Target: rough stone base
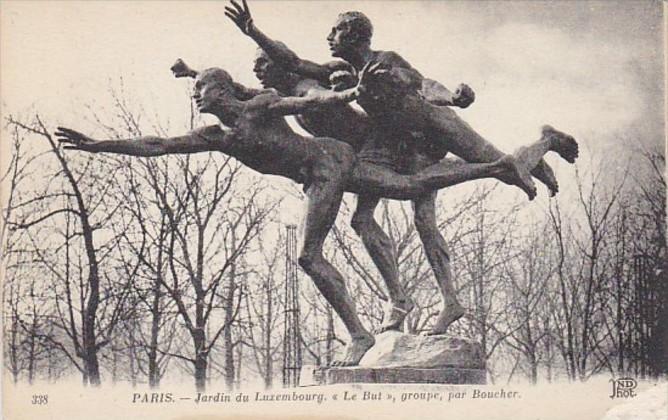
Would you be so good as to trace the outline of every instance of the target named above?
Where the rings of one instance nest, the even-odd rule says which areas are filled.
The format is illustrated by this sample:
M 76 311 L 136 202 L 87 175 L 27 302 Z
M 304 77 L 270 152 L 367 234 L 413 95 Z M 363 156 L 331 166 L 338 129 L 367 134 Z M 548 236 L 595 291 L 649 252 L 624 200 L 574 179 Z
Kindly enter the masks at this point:
M 312 366 L 303 368 L 301 374 L 301 385 L 323 385 L 359 383 L 388 384 L 486 384 L 485 358 L 479 343 L 469 339 L 444 335 L 434 336 L 409 335 L 396 331 L 388 331 L 375 336 L 375 346 L 370 348 L 361 360 L 358 366 L 346 367 L 331 367 L 317 368 Z
M 429 369 L 457 368 L 472 369 L 485 369 L 486 364 L 484 354 L 479 343 L 465 338 L 444 335 L 428 336 L 404 334 L 398 331 L 387 331 L 375 336 L 375 345 L 369 349 L 359 363 L 359 367 L 370 368 L 406 368 Z
M 385 383 L 393 384 L 397 383 L 414 384 L 421 383 L 428 384 L 486 384 L 486 369 L 475 369 L 450 367 L 423 369 L 417 368 L 367 368 L 359 367 L 344 367 L 318 368 L 311 371 L 314 382 L 320 385 L 329 385 L 347 383 L 374 383 L 378 384 Z

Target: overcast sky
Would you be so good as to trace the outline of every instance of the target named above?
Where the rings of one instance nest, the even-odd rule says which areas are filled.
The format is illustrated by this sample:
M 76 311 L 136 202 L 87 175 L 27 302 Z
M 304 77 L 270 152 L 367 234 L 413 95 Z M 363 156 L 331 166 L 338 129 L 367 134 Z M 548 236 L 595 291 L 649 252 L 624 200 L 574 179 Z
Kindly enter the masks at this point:
M 365 12 L 375 25 L 374 48 L 397 50 L 425 75 L 453 87 L 460 82 L 468 82 L 478 94 L 476 104 L 461 113 L 479 131 L 501 145 L 516 146 L 533 137 L 541 124 L 550 123 L 586 140 L 592 134 L 610 134 L 638 121 L 661 120 L 663 91 L 661 4 L 657 2 L 435 2 L 287 2 L 249 1 L 256 24 L 268 34 L 287 43 L 301 55 L 321 62 L 330 59 L 325 37 L 340 11 L 355 9 Z M 251 69 L 254 46 L 251 40 L 243 36 L 223 14 L 224 2 L 34 2 L 19 1 L 2 3 L 2 97 L 10 109 L 21 109 L 34 104 L 36 109 L 55 114 L 77 103 L 101 102 L 110 80 L 123 76 L 129 90 L 158 111 L 174 102 L 183 102 L 184 81 L 173 79 L 168 69 L 178 56 L 197 67 L 220 66 L 230 70 L 234 77 L 245 83 L 255 84 Z M 57 115 L 74 123 L 77 115 Z
M 300 56 L 322 62 L 330 59 L 325 38 L 340 11 L 361 10 L 374 22 L 373 48 L 397 50 L 423 74 L 453 88 L 462 81 L 471 85 L 477 94 L 475 104 L 459 113 L 478 131 L 505 151 L 537 139 L 540 126 L 547 123 L 574 135 L 585 149 L 624 149 L 630 140 L 659 145 L 662 141 L 664 96 L 662 3 L 656 1 L 626 2 L 509 2 L 372 1 L 368 2 L 249 1 L 256 25 L 271 36 L 289 44 Z M 54 2 L 3 1 L 0 5 L 1 89 L 5 112 L 20 112 L 31 107 L 42 114 L 47 122 L 86 129 L 84 104 L 103 111 L 109 108 L 109 85 L 117 86 L 122 75 L 127 95 L 151 113 L 170 119 L 175 135 L 181 132 L 189 104 L 186 95 L 189 81 L 173 78 L 168 68 L 179 56 L 195 68 L 222 66 L 242 83 L 258 86 L 251 71 L 255 47 L 223 14 L 226 2 L 120 2 Z M 549 160 L 558 171 L 562 164 L 556 159 Z

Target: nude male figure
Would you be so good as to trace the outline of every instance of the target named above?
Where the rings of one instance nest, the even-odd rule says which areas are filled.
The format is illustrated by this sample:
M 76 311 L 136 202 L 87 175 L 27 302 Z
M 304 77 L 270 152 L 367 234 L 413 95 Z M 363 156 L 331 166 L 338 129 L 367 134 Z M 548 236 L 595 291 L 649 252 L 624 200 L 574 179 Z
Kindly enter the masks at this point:
M 368 171 L 374 171 L 374 176 L 380 178 L 397 174 L 414 174 L 438 161 L 414 146 L 411 133 L 395 131 L 391 132 L 375 126 L 368 116 L 347 104 L 333 104 L 311 108 L 296 117 L 301 127 L 314 136 L 332 137 L 350 144 L 356 149 L 358 160 L 364 160 Z M 366 192 L 358 195 L 357 206 L 351 221 L 352 227 L 359 236 L 386 284 L 389 300 L 383 320 L 378 332 L 400 328 L 406 315 L 410 312 L 414 304 L 406 294 L 401 284 L 397 260 L 392 242 L 373 217 L 380 199 L 378 195 Z M 430 334 L 442 334 L 452 322 L 461 317 L 464 311 L 458 302 L 450 278 L 449 255 L 447 246 L 437 227 L 435 207 L 435 191 L 412 200 L 415 225 L 434 271 L 438 287 L 442 296 L 447 317 L 439 317 L 440 321 L 431 328 Z M 295 96 L 305 96 L 311 92 L 324 89 L 317 81 L 286 71 L 271 60 L 261 48 L 255 58 L 253 70 L 265 88 L 276 88 L 282 95 Z M 431 99 L 441 104 L 468 106 L 473 94 L 467 92 L 468 97 L 458 102 L 448 90 L 444 95 L 432 95 Z M 401 154 L 395 145 L 406 145 Z M 393 140 L 384 142 L 383 136 L 391 136 Z M 402 141 L 402 135 L 410 138 Z
M 307 108 L 329 103 L 350 101 L 358 95 L 358 89 L 309 95 L 302 98 L 282 97 L 272 91 L 256 93 L 233 81 L 229 74 L 222 69 L 214 68 L 199 72 L 189 69 L 181 62 L 174 67 L 175 75 L 196 77 L 193 97 L 200 112 L 214 114 L 229 130 L 214 125 L 198 129 L 184 136 L 161 138 L 152 136 L 126 140 L 95 140 L 71 129 L 59 128 L 56 134 L 61 142 L 71 144 L 65 148 L 96 152 L 118 153 L 139 156 L 157 156 L 167 154 L 218 151 L 228 154 L 260 173 L 284 176 L 304 185 L 307 198 L 307 207 L 299 263 L 340 317 L 352 337 L 342 358 L 336 361 L 336 365 L 355 365 L 374 342 L 373 336 L 364 328 L 355 311 L 354 303 L 348 294 L 341 274 L 323 257 L 324 241 L 335 220 L 344 191 L 359 193 L 369 186 L 374 191 L 389 198 L 410 199 L 436 189 L 473 179 L 477 179 L 515 171 L 517 157 L 507 156 L 494 163 L 470 164 L 464 163 L 440 162 L 415 175 L 379 179 L 367 178 L 364 169 L 364 162 L 358 162 L 352 147 L 338 140 L 327 138 L 307 138 L 299 135 L 290 129 L 283 116 L 301 113 Z M 529 167 L 534 164 L 549 150 L 559 150 L 562 141 L 555 138 L 539 142 L 519 152 L 518 157 Z M 364 80 L 364 70 L 359 79 Z
M 254 24 L 247 5 L 244 0 L 242 7 L 233 0 L 225 12 L 244 33 L 250 36 L 266 53 L 267 58 L 260 56 L 260 66 L 267 67 L 270 55 L 289 74 L 311 80 L 311 85 L 328 85 L 332 77 L 373 61 L 385 65 L 399 63 L 384 73 L 394 72 L 396 77 L 417 89 L 415 72 L 397 53 L 370 51 L 371 24 L 363 15 L 354 13 L 351 19 L 341 18 L 328 38 L 333 55 L 343 58 L 348 62 L 336 61 L 321 65 L 300 59 L 282 43 L 272 40 L 262 33 Z M 395 111 L 384 113 L 384 108 L 373 106 L 373 102 L 397 102 L 391 94 L 372 101 L 358 101 L 367 111 L 371 110 L 373 132 L 369 134 L 358 157 L 377 166 L 383 165 L 401 173 L 414 173 L 442 158 L 447 152 L 443 145 L 426 142 L 402 148 L 411 132 L 424 131 L 430 134 L 435 130 L 405 123 L 406 115 L 397 116 Z M 391 304 L 386 313 L 380 330 L 399 328 L 406 315 L 414 305 L 406 296 L 400 284 L 396 258 L 390 241 L 372 216 L 380 198 L 372 195 L 361 195 L 351 223 L 363 242 L 386 283 Z M 413 200 L 415 224 L 443 299 L 443 308 L 428 334 L 443 334 L 451 324 L 465 313 L 457 300 L 452 282 L 449 251 L 446 242 L 437 228 L 435 210 L 436 193 L 431 193 Z M 419 96 L 432 104 L 468 106 L 473 100 L 472 90 L 464 84 L 453 94 L 437 82 L 422 77 Z M 474 141 L 459 155 L 468 160 L 479 161 L 495 160 L 503 154 L 471 130 Z M 314 120 L 301 125 L 315 136 L 321 134 L 318 127 L 328 128 L 328 121 L 344 116 L 351 120 L 360 117 L 330 110 L 319 119 L 305 118 L 301 120 Z M 555 194 L 557 189 L 557 184 L 550 168 L 541 160 L 537 172 Z M 521 180 L 502 177 L 502 181 L 520 186 L 532 199 L 536 191 L 527 173 Z M 361 142 L 352 133 L 333 133 L 327 134 L 344 141 L 354 137 L 354 144 Z M 353 127 L 352 122 L 343 126 Z M 401 92 L 395 96 L 403 97 Z M 355 55 L 357 49 L 361 54 Z

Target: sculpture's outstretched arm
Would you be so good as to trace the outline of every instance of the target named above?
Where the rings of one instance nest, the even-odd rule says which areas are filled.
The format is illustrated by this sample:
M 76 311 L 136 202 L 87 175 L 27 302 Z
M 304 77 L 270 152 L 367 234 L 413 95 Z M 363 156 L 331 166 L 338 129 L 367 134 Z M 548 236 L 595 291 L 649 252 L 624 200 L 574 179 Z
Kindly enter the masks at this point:
M 285 45 L 272 39 L 267 36 L 255 26 L 249 9 L 246 0 L 242 0 L 242 6 L 235 1 L 231 0 L 231 7 L 225 7 L 225 15 L 231 19 L 241 30 L 245 34 L 252 38 L 267 54 L 272 60 L 283 67 L 287 70 L 301 75 L 305 77 L 312 78 L 324 83 L 328 83 L 330 74 L 335 70 L 335 64 L 331 63 L 323 65 L 307 60 L 302 59 L 295 53 Z
M 420 91 L 421 95 L 429 102 L 434 105 L 441 106 L 456 106 L 464 109 L 474 102 L 475 98 L 475 94 L 471 87 L 465 84 L 460 84 L 454 93 L 452 92 L 440 83 L 431 79 L 427 78 L 423 79 Z
M 61 127 L 55 132 L 59 142 L 66 144 L 63 148 L 81 150 L 95 153 L 102 152 L 148 157 L 170 154 L 185 154 L 217 150 L 223 149 L 226 142 L 226 132 L 217 125 L 213 125 L 197 129 L 185 135 L 181 136 L 162 138 L 154 136 L 148 136 L 132 139 L 106 140 L 96 140 L 72 129 Z
M 381 83 L 384 76 L 387 80 L 384 81 L 392 84 L 400 88 L 415 91 L 419 91 L 424 98 L 429 102 L 438 106 L 454 106 L 465 108 L 475 101 L 475 93 L 467 84 L 460 84 L 454 93 L 438 82 L 434 80 L 425 78 L 404 59 L 398 54 L 392 51 L 385 51 L 379 53 L 374 62 L 378 64 L 380 70 L 376 71 L 376 74 L 381 77 Z
M 244 101 L 245 100 L 249 100 L 256 96 L 267 92 L 267 89 L 260 89 L 250 88 L 240 84 L 241 83 L 234 82 L 235 92 L 235 97 L 240 100 Z
M 337 104 L 347 103 L 357 98 L 364 89 L 369 78 L 374 76 L 380 69 L 380 65 L 368 63 L 360 73 L 358 83 L 356 87 L 347 89 L 339 92 L 316 87 L 311 88 L 304 97 L 288 97 L 282 98 L 272 103 L 268 107 L 270 111 L 280 115 L 291 115 L 300 114 L 318 107 Z
M 357 89 L 348 89 L 342 92 L 338 92 L 327 90 L 311 89 L 306 96 L 300 97 L 290 97 L 282 98 L 269 106 L 269 110 L 279 115 L 292 115 L 301 114 L 309 110 L 322 106 L 331 105 L 341 103 L 347 103 L 357 98 Z

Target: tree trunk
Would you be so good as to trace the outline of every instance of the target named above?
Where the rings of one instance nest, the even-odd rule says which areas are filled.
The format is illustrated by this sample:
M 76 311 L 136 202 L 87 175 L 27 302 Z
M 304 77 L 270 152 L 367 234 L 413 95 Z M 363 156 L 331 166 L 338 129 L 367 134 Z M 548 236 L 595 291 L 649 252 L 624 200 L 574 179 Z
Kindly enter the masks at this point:
M 327 305 L 327 321 L 326 344 L 326 355 L 325 353 L 326 366 L 331 366 L 333 359 L 334 330 L 334 323 L 331 305 Z
M 538 379 L 538 364 L 536 358 L 535 351 L 536 350 L 532 349 L 529 353 L 530 371 L 530 377 L 531 383 L 535 385 L 537 383 Z
M 130 365 L 129 368 L 130 379 L 132 388 L 135 388 L 137 384 L 137 369 L 135 365 L 136 363 L 136 353 L 134 350 L 134 346 L 131 345 L 128 350 L 129 356 Z
M 225 317 L 224 321 L 226 326 L 223 335 L 224 361 L 225 382 L 228 390 L 233 390 L 235 377 L 234 350 L 231 324 L 234 313 L 234 297 L 236 268 L 236 264 L 232 263 L 230 267 L 230 272 L 228 277 L 226 290 Z
M 90 351 L 85 354 L 84 359 L 84 364 L 86 371 L 85 377 L 84 381 L 93 386 L 99 386 L 101 383 L 97 355 L 95 351 Z
M 552 338 L 549 321 L 549 317 L 546 317 L 545 324 L 544 328 L 547 333 L 546 338 L 546 370 L 547 379 L 548 383 L 551 383 L 553 379 L 552 367 L 553 361 Z
M 197 392 L 204 392 L 206 388 L 206 378 L 207 366 L 208 364 L 206 355 L 202 353 L 198 353 L 195 360 L 195 383 Z
M 35 344 L 35 336 L 36 332 L 34 326 L 35 321 L 33 318 L 33 328 L 31 329 L 31 333 L 29 338 L 28 367 L 28 383 L 32 385 L 34 380 L 35 364 L 35 351 L 36 353 Z
M 117 367 L 118 363 L 118 351 L 112 345 L 111 349 L 112 357 L 112 383 L 115 384 L 117 383 L 118 379 Z
M 273 301 L 272 291 L 273 283 L 267 280 L 266 289 L 267 305 L 266 310 L 264 331 L 265 335 L 264 346 L 264 359 L 265 363 L 264 382 L 265 389 L 271 389 L 273 385 L 273 365 L 271 347 L 271 322 L 273 318 L 273 314 L 272 299 Z
M 225 329 L 223 333 L 224 364 L 224 370 L 225 382 L 228 390 L 233 390 L 235 374 L 234 355 L 233 342 L 231 329 L 229 325 Z
M 208 352 L 205 351 L 206 336 L 205 336 L 204 328 L 197 328 L 191 332 L 195 349 L 194 375 L 196 388 L 197 392 L 204 392 L 206 388 L 206 382 L 208 359 Z M 199 309 L 195 311 L 199 314 Z M 196 308 L 200 306 L 197 303 Z M 197 316 L 198 320 L 201 317 Z
M 160 377 L 157 355 L 157 351 L 159 334 L 159 328 L 161 319 L 160 306 L 160 300 L 161 296 L 160 285 L 161 281 L 158 276 L 154 282 L 153 287 L 153 299 L 151 309 L 152 318 L 150 343 L 148 357 L 148 365 L 149 369 L 148 376 L 150 388 L 154 389 L 159 387 Z
M 78 184 L 77 179 L 71 171 L 58 145 L 48 133 L 48 129 L 38 120 L 42 132 L 48 141 L 62 168 L 65 176 L 69 182 L 75 199 L 85 248 L 89 271 L 88 276 L 89 296 L 83 311 L 82 334 L 82 347 L 81 351 L 84 362 L 84 382 L 94 386 L 100 386 L 100 378 L 95 329 L 95 319 L 99 303 L 100 284 L 98 263 L 94 241 L 94 232 L 89 220 L 89 212 Z
M 18 327 L 19 322 L 16 313 L 13 313 L 12 316 L 11 338 L 10 343 L 9 355 L 11 371 L 14 384 L 18 383 L 18 379 L 20 371 L 19 367 L 18 342 Z M 10 293 L 11 295 L 13 292 L 13 284 Z
M 96 252 L 93 241 L 93 230 L 89 223 L 85 208 L 81 194 L 77 191 L 77 197 L 80 202 L 79 208 L 81 213 L 80 217 L 89 268 L 88 280 L 89 294 L 83 316 L 82 329 L 82 353 L 84 361 L 84 368 L 87 374 L 87 382 L 93 386 L 99 386 L 101 382 L 100 378 L 95 329 L 95 319 L 99 303 L 99 279 Z M 75 182 L 72 187 L 76 187 Z
M 84 367 L 85 373 L 84 382 L 94 386 L 99 386 L 101 382 L 100 380 L 99 365 L 97 355 L 97 350 L 95 340 L 95 335 L 94 330 L 95 326 L 94 321 L 94 311 L 91 317 L 91 312 L 87 311 L 84 317 L 85 322 L 83 323 L 82 334 L 83 337 L 82 342 L 82 355 L 84 363 Z
M 237 389 L 241 389 L 241 374 L 242 370 L 243 352 L 243 346 L 240 345 L 236 347 L 237 349 L 237 364 L 235 372 L 235 385 Z

